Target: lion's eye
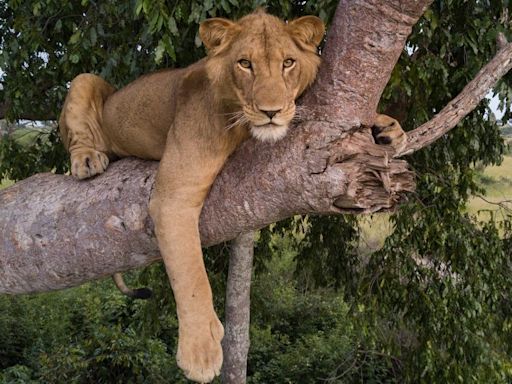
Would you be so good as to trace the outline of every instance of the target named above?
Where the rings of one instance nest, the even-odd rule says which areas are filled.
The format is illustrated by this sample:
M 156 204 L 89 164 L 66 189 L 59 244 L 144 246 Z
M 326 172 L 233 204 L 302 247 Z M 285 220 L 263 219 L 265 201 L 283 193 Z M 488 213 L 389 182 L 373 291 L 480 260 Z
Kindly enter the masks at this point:
M 286 68 L 290 68 L 295 64 L 295 60 L 289 58 L 289 59 L 284 60 L 283 63 L 283 67 Z
M 251 69 L 252 67 L 252 65 L 250 61 L 245 59 L 242 59 L 238 61 L 238 64 L 243 68 L 247 69 Z

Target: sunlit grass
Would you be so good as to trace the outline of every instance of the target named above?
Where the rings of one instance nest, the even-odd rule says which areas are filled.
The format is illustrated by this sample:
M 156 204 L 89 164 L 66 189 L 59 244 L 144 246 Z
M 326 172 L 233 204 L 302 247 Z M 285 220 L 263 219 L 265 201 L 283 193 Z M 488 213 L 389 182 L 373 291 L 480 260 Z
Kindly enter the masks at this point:
M 491 166 L 486 168 L 483 173 L 484 177 L 482 183 L 487 193 L 483 196 L 477 196 L 471 199 L 468 203 L 468 212 L 477 216 L 481 220 L 488 220 L 493 216 L 495 220 L 499 221 L 512 213 L 512 156 L 505 156 L 503 163 L 499 166 Z
M 505 156 L 503 163 L 499 166 L 491 166 L 484 169 L 483 174 L 482 183 L 486 190 L 485 196 L 474 197 L 468 202 L 467 211 L 471 214 L 476 216 L 478 220 L 487 221 L 493 219 L 499 222 L 512 213 L 512 156 Z M 361 231 L 359 247 L 360 253 L 364 255 L 379 249 L 383 246 L 385 239 L 392 233 L 393 229 L 389 219 L 389 213 L 382 213 L 363 216 L 358 219 Z
M 502 163 L 498 166 L 490 166 L 485 169 L 485 174 L 490 177 L 497 178 L 504 177 L 502 176 L 507 176 L 512 177 L 512 156 L 504 156 L 504 159 Z
M 0 189 L 2 189 L 12 185 L 13 184 L 15 183 L 13 181 L 4 179 L 0 183 Z

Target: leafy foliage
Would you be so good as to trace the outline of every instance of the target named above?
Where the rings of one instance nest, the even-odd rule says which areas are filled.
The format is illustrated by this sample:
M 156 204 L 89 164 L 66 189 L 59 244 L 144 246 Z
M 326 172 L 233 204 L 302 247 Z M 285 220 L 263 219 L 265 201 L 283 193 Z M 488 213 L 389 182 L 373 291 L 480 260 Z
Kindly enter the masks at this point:
M 174 360 L 177 332 L 177 322 L 171 301 L 134 301 L 123 296 L 115 290 L 112 283 L 105 281 L 97 284 L 92 283 L 60 293 L 52 293 L 33 296 L 0 296 L 0 362 L 0 383 L 84 383 L 97 382 L 120 383 L 186 383 Z M 375 351 L 351 316 L 341 294 L 322 292 L 304 294 L 297 289 L 292 274 L 285 273 L 293 264 L 293 257 L 289 254 L 285 256 L 276 255 L 267 263 L 267 273 L 256 277 L 253 290 L 254 313 L 251 328 L 251 353 L 248 365 L 249 383 L 290 382 L 315 383 L 322 379 L 332 382 L 357 382 L 361 378 L 376 382 L 392 382 L 389 372 L 394 360 Z M 155 290 L 157 300 L 166 300 L 167 294 L 160 295 L 157 276 L 162 272 L 160 266 L 153 266 L 141 273 L 139 283 L 153 273 L 151 288 Z
M 104 283 L 98 286 L 88 285 L 60 294 L 48 294 L 31 297 L 1 297 L 0 302 L 0 326 L 3 338 L 0 350 L 2 365 L 10 368 L 0 371 L 0 382 L 9 382 L 17 375 L 24 375 L 24 380 L 45 383 L 71 382 L 75 383 L 108 382 L 138 383 L 145 382 L 165 382 L 170 377 L 179 377 L 177 368 L 164 340 L 158 338 L 159 332 L 147 332 L 146 337 L 140 337 L 139 332 L 141 322 L 138 315 L 145 303 L 127 301 Z M 176 326 L 176 319 L 165 321 L 168 326 Z M 23 311 L 22 321 L 19 320 L 19 310 Z M 19 365 L 13 367 L 13 361 Z
M 315 3 L 301 2 L 253 0 L 249 1 L 228 0 L 214 1 L 163 1 L 135 0 L 129 2 L 113 1 L 109 2 L 53 0 L 38 0 L 28 1 L 10 0 L 0 4 L 0 46 L 2 50 L 0 57 L 0 67 L 4 73 L 2 83 L 1 98 L 9 102 L 9 118 L 14 119 L 28 112 L 32 115 L 57 115 L 66 92 L 66 83 L 78 74 L 84 72 L 92 72 L 100 75 L 115 86 L 122 86 L 144 73 L 163 67 L 185 66 L 205 55 L 197 34 L 199 23 L 206 18 L 220 16 L 237 18 L 261 6 L 267 6 L 269 10 L 285 17 L 293 17 L 302 13 L 318 13 L 326 19 L 331 12 L 336 2 L 324 0 Z
M 49 128 L 42 129 L 18 129 L 14 135 L 5 135 L 0 141 L 0 179 L 20 180 L 28 177 L 35 173 L 53 171 L 60 173 L 67 171 L 68 167 L 67 157 L 64 148 L 60 143 L 60 139 L 55 129 Z

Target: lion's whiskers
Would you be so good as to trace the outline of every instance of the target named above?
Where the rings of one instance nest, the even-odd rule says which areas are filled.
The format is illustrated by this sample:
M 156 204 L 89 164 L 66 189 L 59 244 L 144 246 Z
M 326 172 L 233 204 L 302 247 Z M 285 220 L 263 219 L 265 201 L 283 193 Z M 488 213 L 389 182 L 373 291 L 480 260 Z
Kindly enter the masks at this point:
M 230 115 L 232 116 L 227 119 L 228 122 L 239 119 L 240 118 L 245 115 L 244 114 L 242 111 L 238 111 L 230 114 L 226 114 L 226 115 Z
M 234 111 L 236 112 L 220 113 L 217 115 L 221 116 L 234 116 L 238 115 L 243 112 L 241 111 Z
M 248 118 L 246 116 L 243 112 L 235 112 L 234 116 L 230 117 L 227 121 L 228 125 L 226 125 L 225 129 L 228 130 L 232 129 L 236 126 L 245 124 L 249 122 Z

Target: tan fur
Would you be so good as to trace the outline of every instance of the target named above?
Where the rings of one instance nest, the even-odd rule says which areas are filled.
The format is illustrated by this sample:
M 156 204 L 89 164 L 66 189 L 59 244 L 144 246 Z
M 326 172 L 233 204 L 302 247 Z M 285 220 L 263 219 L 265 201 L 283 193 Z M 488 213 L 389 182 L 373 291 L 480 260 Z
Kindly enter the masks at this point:
M 372 128 L 372 133 L 375 139 L 376 143 L 381 144 L 386 144 L 391 145 L 394 149 L 396 154 L 400 154 L 401 151 L 405 148 L 407 141 L 407 135 L 402 129 L 398 121 L 391 117 L 383 114 L 378 114 L 374 122 L 374 126 Z
M 295 113 L 295 100 L 315 79 L 319 63 L 317 47 L 324 37 L 324 24 L 315 16 L 308 16 L 286 23 L 262 11 L 258 11 L 235 22 L 217 18 L 207 20 L 200 25 L 200 36 L 208 51 L 208 57 L 184 69 L 166 70 L 143 76 L 117 92 L 98 76 L 83 74 L 73 80 L 59 120 L 63 140 L 71 155 L 72 173 L 80 179 L 104 172 L 109 159 L 131 155 L 146 159 L 161 160 L 150 205 L 150 213 L 154 222 L 157 239 L 175 297 L 179 322 L 178 363 L 189 379 L 202 383 L 211 381 L 221 370 L 223 328 L 214 310 L 211 291 L 204 266 L 198 230 L 199 216 L 206 196 L 215 178 L 228 157 L 242 141 L 252 135 L 260 140 L 275 141 L 284 136 Z

